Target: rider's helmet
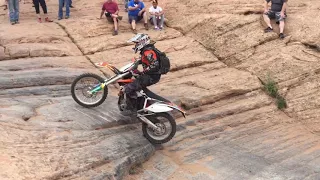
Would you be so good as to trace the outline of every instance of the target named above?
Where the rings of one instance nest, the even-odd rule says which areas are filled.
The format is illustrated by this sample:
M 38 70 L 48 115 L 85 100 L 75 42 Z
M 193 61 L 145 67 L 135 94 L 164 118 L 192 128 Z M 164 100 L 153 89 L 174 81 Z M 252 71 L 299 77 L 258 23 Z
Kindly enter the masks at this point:
M 136 53 L 149 44 L 150 44 L 150 38 L 149 36 L 145 34 L 139 33 L 129 40 L 126 42 L 133 42 L 135 43 L 135 47 L 133 49 L 135 53 Z

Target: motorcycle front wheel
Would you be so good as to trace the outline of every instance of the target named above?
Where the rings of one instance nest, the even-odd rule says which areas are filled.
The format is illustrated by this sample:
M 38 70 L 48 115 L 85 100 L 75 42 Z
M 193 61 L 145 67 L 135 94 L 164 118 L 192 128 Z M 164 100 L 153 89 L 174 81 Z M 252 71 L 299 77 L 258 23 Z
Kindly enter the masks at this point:
M 145 123 L 142 124 L 142 128 L 143 134 L 152 144 L 162 144 L 167 142 L 171 140 L 174 136 L 176 132 L 176 123 L 174 119 L 170 114 L 166 113 L 157 113 L 157 114 L 145 117 L 155 124 L 160 129 L 156 130 L 151 127 L 150 127 Z
M 108 94 L 108 90 L 107 86 L 95 93 L 90 93 L 88 92 L 99 86 L 104 82 L 103 78 L 95 74 L 90 73 L 86 73 L 77 77 L 73 82 L 71 86 L 71 90 L 72 98 L 80 105 L 87 108 L 94 107 L 98 106 L 104 102 Z

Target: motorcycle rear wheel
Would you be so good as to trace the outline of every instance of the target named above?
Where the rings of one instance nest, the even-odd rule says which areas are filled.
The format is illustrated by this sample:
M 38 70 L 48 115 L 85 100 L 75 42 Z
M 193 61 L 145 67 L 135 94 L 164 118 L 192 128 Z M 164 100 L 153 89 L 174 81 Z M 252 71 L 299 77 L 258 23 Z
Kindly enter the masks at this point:
M 143 134 L 152 144 L 162 144 L 167 142 L 171 140 L 174 136 L 176 132 L 176 123 L 173 117 L 168 113 L 157 113 L 157 114 L 150 116 L 146 116 L 146 118 L 147 118 L 157 126 L 160 127 L 161 131 L 161 132 L 154 130 L 145 123 L 142 124 L 142 128 Z M 169 125 L 170 129 L 166 129 L 169 128 L 163 123 L 167 123 Z M 161 119 L 162 117 L 163 121 L 159 120 L 160 117 Z M 163 135 L 163 133 L 166 133 L 166 135 Z
M 91 73 L 86 73 L 77 77 L 73 82 L 71 86 L 71 90 L 72 98 L 80 105 L 87 108 L 94 107 L 101 105 L 105 100 L 108 94 L 108 89 L 106 85 L 103 90 L 101 90 L 94 94 L 90 94 L 87 92 L 98 86 L 105 81 L 104 80 L 103 78 L 95 74 Z M 80 95 L 77 91 L 77 84 L 81 82 L 86 80 L 95 80 L 95 83 L 91 84 L 87 84 L 81 89 L 80 87 Z M 80 98 L 81 94 L 86 97 L 84 99 Z M 99 94 L 99 98 L 96 98 L 98 94 Z

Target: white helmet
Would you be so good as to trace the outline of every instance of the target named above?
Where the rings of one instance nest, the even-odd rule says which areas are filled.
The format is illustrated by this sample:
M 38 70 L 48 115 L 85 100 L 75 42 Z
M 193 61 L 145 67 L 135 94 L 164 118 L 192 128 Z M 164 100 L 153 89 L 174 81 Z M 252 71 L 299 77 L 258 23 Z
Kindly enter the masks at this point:
M 150 44 L 150 38 L 149 36 L 145 34 L 139 33 L 129 40 L 126 42 L 133 42 L 135 43 L 135 47 L 133 49 L 135 52 L 136 53 L 142 49 L 144 47 L 149 44 Z

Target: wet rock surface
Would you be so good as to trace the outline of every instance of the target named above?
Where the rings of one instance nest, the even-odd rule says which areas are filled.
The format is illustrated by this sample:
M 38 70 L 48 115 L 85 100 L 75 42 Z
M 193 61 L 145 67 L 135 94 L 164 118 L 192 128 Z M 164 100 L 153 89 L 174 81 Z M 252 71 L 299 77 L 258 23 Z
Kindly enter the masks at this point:
M 119 1 L 120 13 L 124 15 L 118 36 L 112 36 L 112 25 L 104 19 L 97 20 L 103 2 L 96 0 L 89 2 L 85 0 L 74 1 L 70 19 L 41 24 L 36 22 L 36 16 L 30 0 L 20 2 L 20 24 L 12 26 L 8 22 L 8 12 L 0 11 L 0 179 L 215 179 L 320 179 L 320 123 L 319 64 L 320 58 L 319 45 L 320 3 L 315 0 L 304 2 L 296 0 L 289 1 L 288 17 L 285 32 L 288 36 L 283 40 L 278 39 L 278 26 L 273 22 L 275 32 L 264 34 L 263 30 L 262 7 L 260 2 L 235 0 L 228 2 L 220 0 L 185 1 L 181 0 L 161 1 L 160 5 L 166 10 L 167 26 L 163 31 L 144 30 L 142 22 L 137 24 L 138 32 L 148 33 L 156 42 L 156 46 L 171 58 L 172 71 L 162 77 L 161 81 L 155 86 L 150 87 L 153 91 L 176 102 L 188 110 L 187 120 L 177 115 L 177 135 L 169 142 L 161 146 L 153 146 L 142 135 L 140 122 L 120 113 L 117 107 L 117 86 L 110 86 L 108 99 L 101 106 L 94 108 L 83 108 L 74 102 L 70 94 L 70 85 L 75 77 L 85 72 L 95 73 L 103 77 L 111 75 L 109 70 L 95 67 L 93 63 L 104 61 L 120 67 L 131 61 L 131 57 L 138 57 L 132 50 L 132 45 L 125 42 L 133 36 L 124 9 L 123 1 Z M 261 90 L 263 86 L 259 80 L 265 81 L 268 74 L 278 83 L 280 92 L 287 101 L 288 107 L 282 111 L 277 109 L 274 100 Z M 49 17 L 55 19 L 58 9 L 58 1 L 47 0 Z M 151 2 L 145 2 L 149 8 Z

